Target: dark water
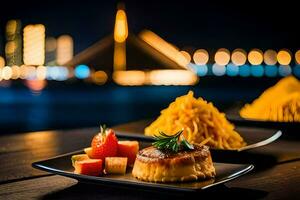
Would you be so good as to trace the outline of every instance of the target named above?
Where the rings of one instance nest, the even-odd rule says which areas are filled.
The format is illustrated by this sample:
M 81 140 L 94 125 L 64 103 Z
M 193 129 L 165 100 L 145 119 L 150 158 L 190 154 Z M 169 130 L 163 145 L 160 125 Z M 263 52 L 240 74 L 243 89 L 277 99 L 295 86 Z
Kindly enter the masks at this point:
M 122 87 L 111 84 L 103 86 L 96 86 L 79 83 L 72 84 L 60 83 L 50 83 L 48 87 L 39 94 L 33 93 L 25 87 L 20 86 L 16 86 L 9 88 L 0 88 L 0 134 L 29 131 L 55 129 L 75 128 L 79 127 L 98 126 L 101 122 L 111 126 L 117 124 L 145 118 L 150 118 L 159 115 L 160 110 L 166 107 L 178 96 L 186 94 L 189 90 L 193 90 L 196 96 L 201 96 L 208 100 L 213 102 L 221 111 L 239 100 L 245 102 L 250 101 L 258 95 L 267 87 L 277 81 L 275 80 L 269 80 L 255 79 L 243 80 L 228 78 L 221 78 L 210 80 L 201 80 L 197 86 L 154 86 L 132 87 Z

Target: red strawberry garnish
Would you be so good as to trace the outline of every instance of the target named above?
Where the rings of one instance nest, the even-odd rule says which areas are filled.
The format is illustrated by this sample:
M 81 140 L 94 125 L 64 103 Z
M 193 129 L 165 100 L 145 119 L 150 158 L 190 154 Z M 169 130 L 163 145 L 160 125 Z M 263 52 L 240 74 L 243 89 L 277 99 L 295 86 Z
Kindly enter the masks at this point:
M 92 150 L 91 154 L 91 158 L 96 159 L 100 159 L 105 160 L 105 157 L 112 157 L 117 156 L 118 146 L 118 141 L 116 136 L 113 130 L 111 129 L 106 129 L 102 127 L 101 126 L 101 131 L 95 136 L 94 137 L 91 144 Z

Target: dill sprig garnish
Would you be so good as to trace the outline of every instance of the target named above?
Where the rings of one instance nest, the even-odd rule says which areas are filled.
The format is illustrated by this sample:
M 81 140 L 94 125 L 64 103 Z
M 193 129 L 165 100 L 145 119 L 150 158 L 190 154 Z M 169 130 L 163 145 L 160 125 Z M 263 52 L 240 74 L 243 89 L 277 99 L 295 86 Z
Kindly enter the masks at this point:
M 170 152 L 176 153 L 181 150 L 193 150 L 194 148 L 194 146 L 187 141 L 182 134 L 183 132 L 183 130 L 181 130 L 179 131 L 173 135 L 168 135 L 161 131 L 159 131 L 159 135 L 155 135 L 154 138 L 156 141 L 152 143 L 152 145 L 160 150 Z

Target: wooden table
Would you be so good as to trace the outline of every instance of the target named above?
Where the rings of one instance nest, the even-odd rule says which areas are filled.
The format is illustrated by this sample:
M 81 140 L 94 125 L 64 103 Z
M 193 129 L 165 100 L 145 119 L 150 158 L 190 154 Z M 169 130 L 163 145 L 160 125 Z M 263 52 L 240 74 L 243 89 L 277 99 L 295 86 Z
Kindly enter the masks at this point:
M 0 136 L 0 199 L 103 199 L 169 199 L 181 199 L 187 195 L 178 193 L 172 194 L 162 193 L 158 193 L 154 191 L 142 191 L 134 189 L 124 189 L 79 183 L 75 180 L 37 170 L 31 167 L 32 162 L 76 150 L 89 146 L 91 138 L 98 130 L 94 128 L 63 131 L 49 131 L 7 135 Z M 198 194 L 192 194 L 200 198 L 210 198 L 219 195 L 226 199 L 256 199 L 260 198 L 273 199 L 297 199 L 300 195 L 300 160 L 295 160 L 291 161 L 286 161 L 275 165 L 257 169 L 249 174 L 225 184 Z M 142 129 L 131 124 L 128 124 L 116 127 L 117 129 L 134 130 Z

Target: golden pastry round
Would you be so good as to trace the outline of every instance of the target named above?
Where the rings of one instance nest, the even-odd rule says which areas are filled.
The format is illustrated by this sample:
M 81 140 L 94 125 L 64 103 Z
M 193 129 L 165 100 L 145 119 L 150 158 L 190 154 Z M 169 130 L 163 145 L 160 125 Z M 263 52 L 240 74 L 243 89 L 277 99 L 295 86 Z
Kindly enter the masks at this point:
M 194 145 L 194 150 L 185 151 L 181 151 L 177 153 L 169 153 L 163 152 L 152 146 L 144 149 L 139 152 L 135 161 L 132 173 L 133 176 L 140 180 L 151 182 L 180 182 L 202 180 L 211 178 L 215 177 L 216 174 L 209 149 L 207 146 L 202 146 Z

